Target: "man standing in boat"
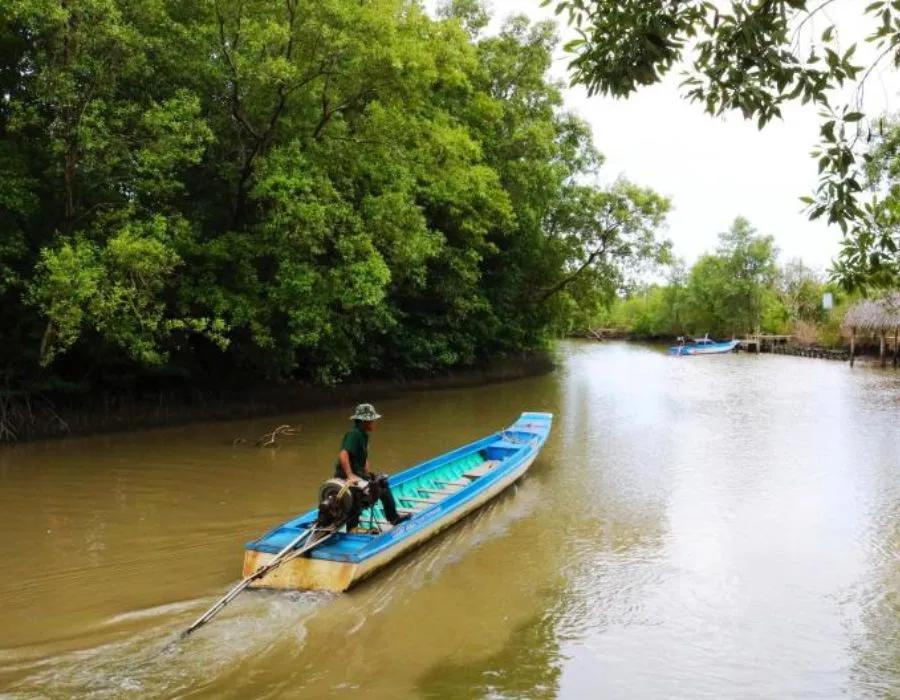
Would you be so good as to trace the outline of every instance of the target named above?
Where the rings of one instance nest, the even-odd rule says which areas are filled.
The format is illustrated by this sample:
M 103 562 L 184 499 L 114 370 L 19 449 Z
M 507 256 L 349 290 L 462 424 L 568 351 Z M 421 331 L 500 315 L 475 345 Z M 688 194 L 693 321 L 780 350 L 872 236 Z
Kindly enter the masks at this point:
M 350 418 L 354 423 L 353 427 L 345 433 L 335 465 L 335 477 L 346 481 L 358 487 L 351 490 L 354 496 L 354 508 L 346 524 L 348 532 L 358 527 L 362 508 L 360 486 L 363 490 L 374 489 L 383 507 L 385 515 L 392 525 L 396 525 L 409 519 L 409 515 L 398 515 L 394 498 L 389 488 L 387 476 L 377 476 L 371 471 L 368 455 L 369 438 L 374 428 L 375 421 L 381 418 L 371 404 L 359 404 Z

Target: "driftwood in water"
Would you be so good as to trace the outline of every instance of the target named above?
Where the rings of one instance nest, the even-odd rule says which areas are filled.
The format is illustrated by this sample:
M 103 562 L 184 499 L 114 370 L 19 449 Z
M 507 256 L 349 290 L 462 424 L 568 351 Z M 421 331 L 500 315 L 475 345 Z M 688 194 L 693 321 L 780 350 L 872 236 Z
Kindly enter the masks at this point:
M 278 443 L 276 442 L 279 437 L 292 437 L 297 434 L 297 430 L 289 425 L 282 425 L 277 427 L 272 431 L 262 436 L 254 443 L 256 447 L 273 447 Z
M 299 430 L 289 425 L 280 425 L 270 432 L 265 434 L 253 442 L 255 447 L 266 448 L 277 447 L 278 439 L 284 437 L 292 437 L 296 435 Z M 244 438 L 237 438 L 231 443 L 235 446 L 242 444 L 247 444 L 249 441 Z

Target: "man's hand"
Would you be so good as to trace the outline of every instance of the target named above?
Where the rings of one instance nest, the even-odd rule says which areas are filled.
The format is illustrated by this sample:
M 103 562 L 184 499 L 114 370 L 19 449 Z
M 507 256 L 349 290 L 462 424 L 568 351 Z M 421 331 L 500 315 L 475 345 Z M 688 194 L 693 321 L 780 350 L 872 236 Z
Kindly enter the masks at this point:
M 344 472 L 346 482 L 352 485 L 359 481 L 359 477 L 353 473 L 350 462 L 349 453 L 345 450 L 341 450 L 339 454 L 339 461 Z

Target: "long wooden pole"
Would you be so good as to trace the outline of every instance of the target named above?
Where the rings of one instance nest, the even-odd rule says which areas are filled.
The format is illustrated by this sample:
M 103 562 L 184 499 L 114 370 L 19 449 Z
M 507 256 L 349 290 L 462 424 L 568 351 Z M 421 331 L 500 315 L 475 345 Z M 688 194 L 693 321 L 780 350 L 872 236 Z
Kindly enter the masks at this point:
M 885 344 L 885 331 L 882 329 L 880 333 L 880 345 L 879 354 L 881 368 L 886 366 Z
M 856 327 L 851 328 L 850 351 L 850 366 L 853 367 L 855 360 L 855 349 Z
M 317 530 L 314 526 L 310 528 L 294 539 L 280 551 L 268 562 L 246 577 L 221 598 L 189 627 L 181 633 L 180 638 L 184 638 L 205 624 L 252 583 L 287 561 L 297 557 L 317 546 L 327 540 L 336 532 L 336 528 Z M 302 547 L 298 548 L 303 540 L 309 538 Z M 313 537 L 318 533 L 320 537 Z

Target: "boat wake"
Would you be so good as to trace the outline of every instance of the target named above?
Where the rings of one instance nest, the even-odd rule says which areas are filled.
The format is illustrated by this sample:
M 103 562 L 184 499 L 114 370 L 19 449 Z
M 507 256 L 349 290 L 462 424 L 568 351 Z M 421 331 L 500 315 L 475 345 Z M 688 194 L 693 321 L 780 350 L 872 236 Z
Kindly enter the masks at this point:
M 133 611 L 116 615 L 110 618 L 103 623 L 104 626 L 109 626 L 132 622 L 156 617 L 179 613 L 194 609 L 196 605 L 196 601 L 182 601 L 158 606 L 141 610 Z
M 179 641 L 179 633 L 189 619 L 212 600 L 206 598 L 169 604 L 118 615 L 102 623 L 107 640 L 112 627 L 114 636 L 126 638 L 102 642 L 90 648 L 53 653 L 47 646 L 0 651 L 0 697 L 11 700 L 83 697 L 95 698 L 166 697 L 178 695 L 228 673 L 236 663 L 267 656 L 275 646 L 290 645 L 298 654 L 304 646 L 307 622 L 331 596 L 319 593 L 301 593 L 272 595 L 260 592 L 235 603 L 232 609 L 208 629 L 186 640 Z M 143 623 L 138 633 L 128 633 L 138 622 Z

